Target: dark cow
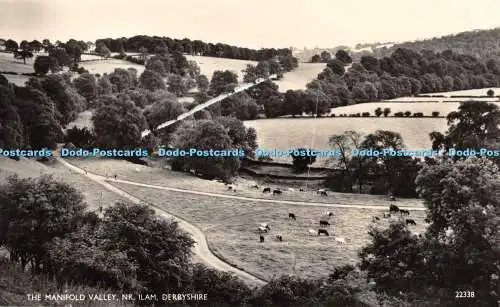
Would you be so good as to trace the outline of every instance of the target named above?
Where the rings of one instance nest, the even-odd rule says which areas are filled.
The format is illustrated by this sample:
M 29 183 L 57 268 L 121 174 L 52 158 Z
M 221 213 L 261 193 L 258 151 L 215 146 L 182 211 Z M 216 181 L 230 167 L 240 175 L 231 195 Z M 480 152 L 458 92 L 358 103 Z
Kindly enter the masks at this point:
M 273 195 L 277 195 L 275 194 L 279 195 L 282 194 L 282 191 L 278 189 L 274 189 L 276 190 L 273 190 Z
M 305 190 L 302 188 L 299 189 L 300 192 L 304 192 Z
M 409 225 L 416 225 L 416 222 L 412 219 L 406 219 L 406 224 Z
M 260 243 L 263 243 L 264 241 L 264 236 L 262 235 L 260 235 Z
M 259 189 L 259 186 L 257 185 L 253 185 L 252 188 L 257 189 Z
M 328 221 L 322 220 L 321 219 L 319 223 L 321 227 L 322 226 L 329 226 L 330 225 Z
M 264 193 L 270 192 L 269 193 L 271 192 L 271 188 L 267 187 L 269 188 L 264 188 L 263 190 L 263 194 Z
M 321 191 L 320 194 L 322 196 L 328 196 L 327 192 L 325 191 Z
M 320 234 L 326 234 L 324 235 L 329 236 L 329 234 L 327 230 L 325 229 L 318 229 L 318 236 L 322 235 Z
M 392 213 L 396 213 L 400 211 L 399 207 L 398 207 L 395 205 L 390 205 L 390 210 L 388 210 Z
M 318 191 L 317 189 L 317 194 L 322 194 L 320 193 L 325 192 L 325 189 L 319 189 Z
M 410 215 L 410 214 L 409 210 L 400 209 L 399 211 L 401 215 L 408 215 L 406 216 Z
M 282 236 L 280 235 L 276 235 L 276 239 L 279 241 L 282 241 Z
M 296 217 L 294 213 L 289 213 L 289 218 L 294 219 L 292 220 L 296 220 Z
M 228 186 L 227 188 L 228 190 L 232 190 L 234 188 L 232 186 Z
M 383 217 L 386 218 L 390 218 L 391 216 L 391 214 L 389 213 L 383 213 Z

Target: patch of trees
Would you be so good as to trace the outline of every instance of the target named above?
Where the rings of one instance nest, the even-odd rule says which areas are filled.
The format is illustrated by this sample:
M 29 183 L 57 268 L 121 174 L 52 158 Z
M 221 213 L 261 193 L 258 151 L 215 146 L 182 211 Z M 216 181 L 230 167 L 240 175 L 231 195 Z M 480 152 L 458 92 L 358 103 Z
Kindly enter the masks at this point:
M 276 57 L 283 58 L 287 58 L 293 61 L 292 51 L 288 48 L 277 49 L 273 48 L 267 48 L 258 50 L 233 46 L 227 44 L 217 43 L 207 43 L 200 40 L 191 40 L 186 38 L 181 40 L 164 37 L 140 35 L 128 38 L 123 37 L 115 39 L 110 38 L 98 39 L 95 44 L 104 44 L 112 52 L 147 52 L 156 53 L 157 47 L 165 48 L 170 52 L 175 52 L 206 56 L 258 61 L 265 60 L 269 60 Z

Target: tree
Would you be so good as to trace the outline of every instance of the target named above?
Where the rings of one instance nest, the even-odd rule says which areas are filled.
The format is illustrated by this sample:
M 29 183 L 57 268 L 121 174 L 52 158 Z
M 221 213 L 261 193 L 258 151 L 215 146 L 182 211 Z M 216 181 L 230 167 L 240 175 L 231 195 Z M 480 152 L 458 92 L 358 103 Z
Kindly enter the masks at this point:
M 221 101 L 220 108 L 221 106 L 221 116 L 234 116 L 240 120 L 252 120 L 257 118 L 258 112 L 258 106 L 255 102 L 249 95 L 243 92 L 231 96 Z
M 280 116 L 284 114 L 283 107 L 283 102 L 280 97 L 276 96 L 274 96 L 265 102 L 264 107 L 264 112 L 267 118 L 275 118 Z
M 111 52 L 107 46 L 103 42 L 99 42 L 101 43 L 96 44 L 95 52 L 102 57 L 107 58 L 111 56 Z
M 391 109 L 389 108 L 385 108 L 384 107 L 383 112 L 384 117 L 386 117 L 391 113 Z
M 256 69 L 255 65 L 249 64 L 247 64 L 246 68 L 243 70 L 242 71 L 244 74 L 243 78 L 243 82 L 250 83 L 252 83 L 256 81 L 259 77 L 257 73 L 257 69 Z
M 87 127 L 79 128 L 75 126 L 72 128 L 67 130 L 66 133 L 66 141 L 67 143 L 71 143 L 77 147 L 80 148 L 89 148 L 93 145 L 94 137 L 92 133 Z
M 380 117 L 383 113 L 382 109 L 379 107 L 375 109 L 374 114 L 378 117 Z
M 208 89 L 210 83 L 208 79 L 205 75 L 199 75 L 196 79 L 196 81 L 198 88 L 200 92 L 206 92 Z
M 223 126 L 226 130 L 229 136 L 234 147 L 243 149 L 246 156 L 253 158 L 254 157 L 255 149 L 257 149 L 257 135 L 255 129 L 251 128 L 246 128 L 242 121 L 234 117 L 218 117 L 215 121 Z
M 47 74 L 51 68 L 55 66 L 54 60 L 51 57 L 47 56 L 37 56 L 34 63 L 34 69 L 36 74 L 43 76 Z
M 188 85 L 185 79 L 184 80 L 181 76 L 174 74 L 170 74 L 167 79 L 168 90 L 176 95 L 176 96 L 181 97 L 186 96 L 189 90 Z
M 329 68 L 333 71 L 332 72 L 340 76 L 344 75 L 345 71 L 344 64 L 340 61 L 336 59 L 331 59 L 333 60 L 328 61 L 327 66 Z
M 190 148 L 195 148 L 199 150 L 229 150 L 236 149 L 232 144 L 231 138 L 223 125 L 212 121 L 204 120 L 200 120 L 190 124 L 186 124 L 178 128 L 174 134 L 173 147 L 187 150 Z M 191 169 L 197 173 L 212 178 L 220 178 L 228 182 L 234 176 L 235 176 L 240 164 L 238 157 L 230 156 L 211 156 L 207 157 L 199 156 L 193 156 L 189 157 L 175 157 L 172 162 L 179 165 L 181 169 L 187 171 Z
M 170 97 L 159 101 L 147 107 L 144 112 L 144 115 L 148 123 L 150 128 L 154 128 L 166 121 L 174 119 L 178 116 L 186 112 L 186 111 L 181 103 L 179 103 L 176 97 Z
M 311 61 L 313 63 L 320 63 L 322 59 L 320 55 L 316 54 L 312 56 Z
M 340 61 L 345 64 L 349 64 L 352 63 L 352 59 L 348 53 L 344 50 L 340 49 L 336 52 L 335 57 L 335 58 L 339 60 Z
M 293 160 L 293 167 L 295 171 L 299 173 L 307 170 L 308 166 L 316 162 L 316 156 L 312 154 L 308 154 L 308 149 L 304 148 L 299 148 L 294 150 L 291 156 Z
M 78 192 L 68 184 L 56 181 L 51 176 L 43 176 L 36 180 L 32 178 L 22 179 L 15 177 L 10 177 L 7 184 L 0 187 L 0 213 L 0 244 L 7 247 L 13 260 L 20 261 L 23 268 L 30 262 L 33 272 L 40 272 L 47 255 L 47 247 L 53 239 L 75 230 L 78 226 L 76 220 L 84 214 L 85 207 L 82 194 Z
M 11 149 L 18 148 L 22 146 L 24 142 L 24 133 L 21 119 L 15 107 L 15 93 L 13 89 L 9 84 L 6 78 L 0 75 L 0 122 L 2 123 L 0 126 L 0 148 Z
M 322 91 L 315 89 L 307 89 L 305 92 L 306 112 L 311 114 L 317 116 L 317 117 L 330 112 L 330 102 L 327 96 Z
M 323 51 L 322 53 L 321 51 L 320 58 L 321 56 L 321 61 L 324 63 L 328 63 L 332 58 L 331 53 L 327 51 Z
M 110 95 L 113 91 L 113 86 L 110 81 L 107 75 L 106 74 L 101 77 L 100 77 L 98 81 L 98 85 L 97 90 L 98 96 L 106 95 Z
M 11 39 L 8 39 L 5 43 L 5 50 L 13 52 L 18 50 L 19 48 L 19 46 L 17 42 Z
M 448 129 L 445 135 L 434 131 L 430 136 L 433 143 L 433 148 L 447 150 L 451 148 L 462 149 L 473 149 L 478 150 L 485 147 L 492 147 L 494 148 L 500 134 L 500 110 L 495 104 L 477 101 L 466 101 L 459 106 L 459 110 L 449 113 L 447 117 L 448 125 Z
M 125 69 L 120 68 L 116 68 L 113 72 L 108 75 L 109 81 L 115 86 L 117 91 L 121 92 L 125 91 L 134 87 L 133 81 L 131 77 L 130 72 Z
M 365 178 L 365 174 L 361 159 L 357 158 L 353 156 L 353 151 L 360 149 L 361 143 L 361 134 L 357 133 L 358 132 L 348 130 L 341 134 L 329 136 L 329 146 L 338 151 L 340 155 L 331 159 L 334 168 L 338 168 L 342 169 L 345 175 L 341 184 L 342 184 L 341 190 L 352 191 L 353 180 L 357 178 L 359 186 L 359 193 L 362 193 L 362 188 Z
M 142 87 L 148 90 L 153 91 L 158 90 L 162 90 L 166 89 L 165 83 L 163 81 L 162 76 L 157 73 L 153 71 L 149 70 L 145 70 L 141 75 L 139 79 L 139 81 Z
M 493 97 L 495 93 L 494 90 L 490 89 L 487 91 L 487 96 L 492 97 Z
M 213 96 L 217 96 L 223 93 L 232 91 L 236 87 L 238 83 L 238 76 L 232 71 L 227 70 L 225 71 L 214 71 L 210 84 L 209 89 L 209 95 Z
M 147 67 L 149 69 L 161 75 L 162 76 L 166 76 L 167 74 L 163 61 L 162 61 L 158 59 L 154 59 L 154 60 L 148 62 Z
M 78 77 L 73 80 L 73 84 L 79 94 L 86 98 L 87 102 L 90 104 L 96 99 L 98 92 L 97 82 L 93 74 L 85 73 L 84 74 L 80 74 Z
M 362 56 L 360 62 L 363 67 L 367 70 L 370 71 L 377 71 L 379 68 L 379 64 L 378 60 L 374 57 L 370 56 Z
M 100 103 L 92 118 L 94 128 L 94 132 L 96 140 L 96 145 L 104 149 L 121 148 L 138 148 L 141 144 L 141 134 L 147 127 L 147 122 L 141 110 L 131 101 L 119 101 L 116 97 L 110 96 L 104 96 L 100 98 L 108 101 Z
M 286 114 L 290 114 L 293 118 L 297 115 L 302 115 L 304 111 L 305 113 L 306 107 L 306 106 L 304 102 L 305 100 L 305 94 L 303 91 L 299 90 L 289 90 L 285 93 L 284 97 L 283 106 L 283 112 Z

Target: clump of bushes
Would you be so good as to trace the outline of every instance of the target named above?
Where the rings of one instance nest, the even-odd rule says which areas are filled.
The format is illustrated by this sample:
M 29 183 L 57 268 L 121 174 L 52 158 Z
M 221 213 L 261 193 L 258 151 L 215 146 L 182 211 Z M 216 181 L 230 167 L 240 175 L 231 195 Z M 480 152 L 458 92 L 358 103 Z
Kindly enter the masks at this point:
M 405 113 L 404 111 L 404 116 L 409 117 L 410 117 L 412 113 L 410 111 L 406 111 Z
M 395 114 L 394 112 L 394 117 L 403 117 L 404 116 L 403 112 L 396 112 Z
M 434 111 L 431 113 L 433 117 L 438 117 L 440 113 L 441 112 L 436 111 Z
M 417 112 L 412 115 L 415 117 L 423 117 L 423 113 L 421 112 Z
M 363 112 L 362 115 L 362 117 L 370 117 L 370 112 Z

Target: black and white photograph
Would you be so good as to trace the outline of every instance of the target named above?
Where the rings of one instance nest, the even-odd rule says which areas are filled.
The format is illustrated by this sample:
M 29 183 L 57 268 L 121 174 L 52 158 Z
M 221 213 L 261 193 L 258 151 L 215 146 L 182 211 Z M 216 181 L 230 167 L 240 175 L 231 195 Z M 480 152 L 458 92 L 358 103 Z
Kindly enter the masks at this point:
M 368 307 L 500 307 L 500 2 L 496 0 L 350 0 L 213 0 L 0 0 L 0 306 L 103 306 Z

